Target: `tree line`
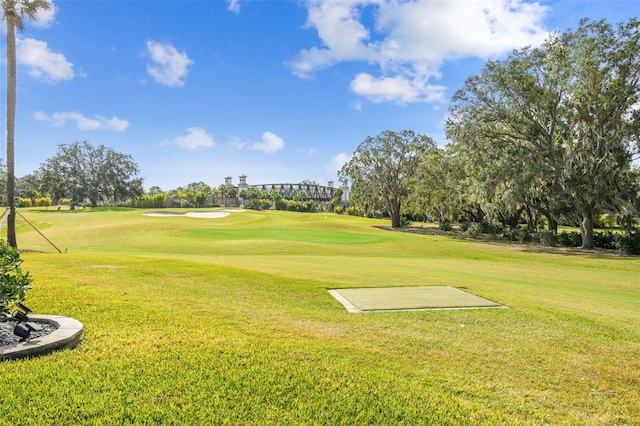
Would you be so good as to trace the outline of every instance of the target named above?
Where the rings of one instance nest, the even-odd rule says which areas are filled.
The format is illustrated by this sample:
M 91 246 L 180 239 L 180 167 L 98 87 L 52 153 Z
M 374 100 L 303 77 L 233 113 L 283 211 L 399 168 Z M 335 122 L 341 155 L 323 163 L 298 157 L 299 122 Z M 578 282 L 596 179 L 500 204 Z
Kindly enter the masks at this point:
M 639 218 L 640 170 L 633 163 L 640 151 L 640 22 L 634 19 L 614 26 L 604 21 L 581 20 L 578 29 L 552 35 L 542 46 L 518 49 L 505 59 L 489 61 L 479 74 L 469 77 L 452 98 L 445 129 L 449 144 L 439 149 L 431 138 L 408 131 L 386 131 L 375 137 L 367 138 L 357 149 L 352 158 L 340 171 L 341 181 L 351 183 L 351 200 L 366 212 L 383 209 L 390 215 L 393 227 L 402 226 L 402 217 L 421 215 L 443 222 L 457 221 L 514 228 L 524 222 L 529 230 L 544 227 L 551 236 L 556 236 L 559 224 L 580 225 L 582 248 L 594 248 L 594 228 L 602 215 L 609 214 L 630 231 Z
M 594 248 L 594 228 L 605 215 L 629 232 L 636 227 L 640 208 L 640 171 L 634 163 L 640 153 L 640 21 L 634 19 L 613 26 L 605 21 L 581 21 L 577 29 L 551 35 L 541 46 L 518 49 L 505 59 L 489 61 L 478 75 L 470 76 L 452 98 L 445 127 L 448 144 L 439 148 L 431 138 L 410 130 L 386 131 L 364 140 L 339 172 L 340 181 L 350 186 L 351 212 L 359 210 L 369 215 L 388 215 L 394 229 L 420 217 L 437 221 L 446 229 L 453 221 L 483 230 L 508 229 L 516 232 L 523 227 L 532 232 L 542 230 L 552 239 L 557 236 L 559 225 L 579 225 L 582 248 Z M 304 194 L 287 204 L 276 195 L 252 188 L 240 194 L 224 185 L 215 188 L 200 182 L 165 192 L 156 186 L 144 193 L 139 168 L 132 157 L 103 146 L 95 147 L 86 141 L 60 145 L 56 155 L 42 164 L 37 171 L 14 181 L 12 158 L 8 146 L 5 202 L 13 208 L 14 193 L 30 198 L 45 197 L 77 203 L 88 201 L 91 206 L 129 201 L 135 207 L 162 207 L 167 197 L 182 199 L 195 206 L 203 206 L 208 196 L 242 197 L 250 208 L 314 209 L 304 205 Z M 3 4 L 6 19 L 12 19 L 11 10 Z

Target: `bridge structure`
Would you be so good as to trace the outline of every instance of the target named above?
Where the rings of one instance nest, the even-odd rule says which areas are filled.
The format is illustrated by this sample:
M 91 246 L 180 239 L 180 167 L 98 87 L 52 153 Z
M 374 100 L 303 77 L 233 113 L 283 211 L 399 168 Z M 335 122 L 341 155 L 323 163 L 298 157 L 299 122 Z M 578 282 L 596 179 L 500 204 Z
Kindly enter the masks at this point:
M 334 197 L 337 189 L 333 185 L 333 181 L 329 181 L 327 185 L 321 185 L 315 182 L 289 183 L 247 184 L 246 179 L 247 175 L 241 175 L 238 186 L 232 185 L 232 179 L 229 175 L 225 179 L 225 185 L 228 187 L 236 187 L 240 192 L 249 188 L 255 188 L 261 191 L 265 191 L 269 192 L 276 191 L 285 199 L 291 200 L 302 191 L 304 191 L 304 195 L 301 199 L 305 201 L 312 200 L 321 203 L 331 201 Z M 343 199 L 348 201 L 347 195 L 347 191 L 343 187 Z
M 312 184 L 300 183 L 296 184 L 288 183 L 275 183 L 271 184 L 249 185 L 249 187 L 253 187 L 261 191 L 265 191 L 269 192 L 276 191 L 285 199 L 292 200 L 299 192 L 304 192 L 304 196 L 300 199 L 304 201 L 311 200 L 318 202 L 329 202 L 333 198 L 336 188 L 329 186 L 324 186 L 317 184 Z

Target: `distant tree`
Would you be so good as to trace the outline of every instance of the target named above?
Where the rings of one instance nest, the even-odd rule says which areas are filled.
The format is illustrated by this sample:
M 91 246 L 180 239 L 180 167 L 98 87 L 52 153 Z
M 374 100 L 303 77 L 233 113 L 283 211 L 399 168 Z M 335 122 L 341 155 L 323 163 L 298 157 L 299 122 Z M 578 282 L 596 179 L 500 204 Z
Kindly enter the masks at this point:
M 3 19 L 6 20 L 7 72 L 6 146 L 7 152 L 7 194 L 9 209 L 9 213 L 7 221 L 7 241 L 10 246 L 16 248 L 17 244 L 15 232 L 15 164 L 14 155 L 15 133 L 16 92 L 17 84 L 16 51 L 15 29 L 24 30 L 23 18 L 36 19 L 39 10 L 48 10 L 52 7 L 48 0 L 0 0 L 3 12 Z
M 3 164 L 1 160 L 0 161 L 0 205 L 5 205 L 6 196 L 7 184 L 7 174 L 5 165 Z
M 88 198 L 94 208 L 99 201 L 118 200 L 136 197 L 143 194 L 142 179 L 137 177 L 139 170 L 138 166 L 129 155 L 123 154 L 101 145 L 96 147 L 85 141 L 59 145 L 58 153 L 40 166 L 39 173 L 44 187 L 57 199 L 64 197 L 70 197 L 76 203 Z
M 188 184 L 184 189 L 195 192 L 200 191 L 205 187 L 209 187 L 204 182 L 200 181 L 201 182 L 193 182 Z
M 148 193 L 153 194 L 161 193 L 163 192 L 161 188 L 158 186 L 153 186 L 149 189 Z
M 272 201 L 272 207 L 277 210 L 285 210 L 286 208 L 286 201 L 278 190 L 274 189 L 272 189 L 270 193 L 270 198 Z
M 350 161 L 342 167 L 339 173 L 340 180 L 345 184 L 351 182 L 351 202 L 362 207 L 369 212 L 385 208 L 390 214 L 393 229 L 401 226 L 401 212 L 402 206 L 411 191 L 414 178 L 421 158 L 435 147 L 433 140 L 426 136 L 420 135 L 408 130 L 397 132 L 387 130 L 374 137 L 368 137 L 359 145 Z
M 240 192 L 238 197 L 242 198 L 244 207 L 249 209 L 256 210 L 261 210 L 260 200 L 262 195 L 260 190 L 254 187 L 248 187 L 247 189 Z
M 26 197 L 32 199 L 32 205 L 35 205 L 36 198 L 45 195 L 42 191 L 42 183 L 37 173 L 32 173 L 16 179 L 15 189 L 15 193 L 20 197 Z
M 228 187 L 224 184 L 222 184 L 218 186 L 218 193 L 220 197 L 225 198 L 227 197 Z
M 340 188 L 335 188 L 333 192 L 333 197 L 329 203 L 331 211 L 332 211 L 337 207 L 341 205 L 343 193 L 344 193 L 342 189 Z

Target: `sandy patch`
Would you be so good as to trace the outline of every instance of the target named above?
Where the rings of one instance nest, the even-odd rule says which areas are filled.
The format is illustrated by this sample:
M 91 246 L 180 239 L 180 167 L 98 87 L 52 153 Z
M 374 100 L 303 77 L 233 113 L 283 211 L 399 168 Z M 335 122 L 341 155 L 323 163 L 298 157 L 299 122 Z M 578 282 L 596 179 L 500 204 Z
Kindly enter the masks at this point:
M 218 211 L 214 212 L 190 212 L 184 213 L 162 212 L 156 212 L 144 213 L 145 216 L 166 217 L 184 217 L 205 218 L 209 219 L 227 217 L 230 213 L 227 211 Z

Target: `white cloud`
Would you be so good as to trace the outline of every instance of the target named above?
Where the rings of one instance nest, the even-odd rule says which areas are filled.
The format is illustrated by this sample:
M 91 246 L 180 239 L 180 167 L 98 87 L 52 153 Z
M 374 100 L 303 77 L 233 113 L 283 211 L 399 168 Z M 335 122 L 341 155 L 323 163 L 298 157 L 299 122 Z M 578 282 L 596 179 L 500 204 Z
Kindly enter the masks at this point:
M 151 59 L 152 63 L 147 65 L 147 73 L 158 83 L 170 87 L 180 87 L 184 86 L 184 79 L 189 71 L 189 66 L 194 62 L 188 58 L 185 52 L 179 52 L 170 44 L 149 40 L 146 42 L 147 54 Z
M 424 101 L 430 102 L 443 100 L 445 87 L 426 84 L 425 80 L 414 79 L 412 80 L 400 75 L 392 77 L 386 77 L 376 78 L 366 73 L 360 73 L 355 78 L 350 85 L 351 90 L 355 93 L 370 99 L 373 103 L 394 102 L 401 104 Z
M 333 176 L 337 175 L 338 171 L 347 163 L 351 160 L 352 156 L 351 154 L 344 153 L 340 153 L 331 158 L 330 162 L 326 166 L 326 170 L 327 174 Z
M 240 4 L 239 0 L 228 0 L 228 4 L 227 9 L 228 10 L 237 14 L 240 12 Z
M 316 149 L 312 147 L 313 148 L 305 149 L 299 149 L 298 152 L 302 153 L 305 157 L 309 157 L 315 155 Z
M 275 134 L 269 131 L 265 131 L 262 136 L 262 142 L 253 144 L 249 146 L 249 149 L 254 150 L 261 151 L 268 154 L 274 153 L 284 148 L 285 144 L 282 138 Z
M 471 0 L 461 1 L 419 0 L 408 2 L 389 0 L 357 0 L 346 2 L 315 0 L 307 3 L 308 13 L 307 27 L 316 29 L 322 45 L 302 50 L 289 64 L 293 73 L 302 78 L 311 78 L 315 72 L 342 62 L 359 61 L 378 66 L 379 76 L 361 73 L 352 81 L 351 88 L 354 92 L 374 102 L 429 102 L 441 100 L 443 87 L 435 85 L 429 81 L 440 78 L 440 69 L 446 61 L 469 57 L 490 58 L 509 52 L 514 48 L 540 44 L 548 35 L 542 24 L 548 8 L 537 3 L 527 3 L 522 0 Z M 372 18 L 372 25 L 368 23 L 371 19 L 361 19 L 365 15 Z
M 51 116 L 39 110 L 38 112 L 34 113 L 34 117 L 37 121 L 50 122 L 52 126 L 59 127 L 63 126 L 68 121 L 74 122 L 79 130 L 109 130 L 118 132 L 126 130 L 130 124 L 127 120 L 120 119 L 116 117 L 110 119 L 100 116 L 96 116 L 93 118 L 88 118 L 77 112 L 57 112 L 52 114 Z
M 230 136 L 229 140 L 226 144 L 230 149 L 236 151 L 244 149 L 247 145 L 247 141 L 239 137 L 234 136 Z
M 370 33 L 360 21 L 360 7 L 371 1 L 359 1 L 342 2 L 332 1 L 309 1 L 308 6 L 308 14 L 307 27 L 316 29 L 323 45 L 321 48 L 314 47 L 300 51 L 296 59 L 289 64 L 294 74 L 302 78 L 311 77 L 315 71 L 332 66 L 337 62 L 353 60 L 369 60 L 375 58 L 377 52 L 365 43 L 370 37 Z
M 215 141 L 213 137 L 206 132 L 203 128 L 199 127 L 187 128 L 188 134 L 184 136 L 179 136 L 174 139 L 175 143 L 180 147 L 189 150 L 197 150 L 201 148 L 207 148 L 215 146 Z
M 57 9 L 53 1 L 49 0 L 50 6 L 50 10 L 39 9 L 36 15 L 35 20 L 28 20 L 32 25 L 39 28 L 47 28 L 51 26 L 55 21 L 55 17 Z
M 30 69 L 28 72 L 32 77 L 52 83 L 56 83 L 62 80 L 69 80 L 74 78 L 73 64 L 67 61 L 63 54 L 50 51 L 46 42 L 41 41 L 30 38 L 19 39 L 17 41 L 16 55 L 18 64 L 26 66 Z

